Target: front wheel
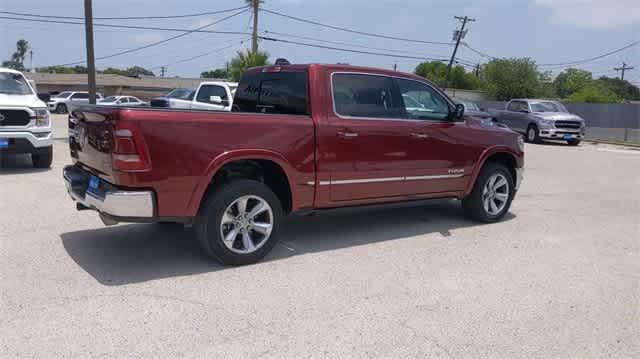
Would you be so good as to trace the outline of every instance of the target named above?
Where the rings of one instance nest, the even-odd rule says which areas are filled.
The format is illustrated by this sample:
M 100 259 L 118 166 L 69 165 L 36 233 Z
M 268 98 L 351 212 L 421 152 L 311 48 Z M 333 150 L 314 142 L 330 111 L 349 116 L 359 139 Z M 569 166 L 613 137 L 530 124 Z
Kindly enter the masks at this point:
M 462 200 L 463 208 L 467 216 L 476 221 L 488 223 L 495 222 L 501 219 L 508 211 L 514 196 L 514 180 L 508 169 L 504 166 L 497 163 L 489 162 L 482 169 L 470 194 Z
M 53 157 L 53 151 L 52 147 L 48 147 L 46 150 L 41 153 L 31 155 L 32 159 L 33 166 L 36 168 L 50 168 L 52 163 Z
M 530 125 L 527 129 L 526 138 L 528 143 L 536 143 L 540 142 L 539 131 L 536 125 Z
M 56 112 L 59 114 L 65 114 L 67 112 L 67 108 L 65 104 L 58 104 L 56 107 Z
M 196 222 L 197 238 L 204 250 L 214 259 L 225 265 L 244 265 L 254 263 L 263 258 L 273 247 L 277 240 L 277 234 L 283 215 L 282 207 L 278 198 L 269 187 L 260 182 L 249 180 L 236 180 L 221 185 L 221 188 L 213 192 L 206 198 Z

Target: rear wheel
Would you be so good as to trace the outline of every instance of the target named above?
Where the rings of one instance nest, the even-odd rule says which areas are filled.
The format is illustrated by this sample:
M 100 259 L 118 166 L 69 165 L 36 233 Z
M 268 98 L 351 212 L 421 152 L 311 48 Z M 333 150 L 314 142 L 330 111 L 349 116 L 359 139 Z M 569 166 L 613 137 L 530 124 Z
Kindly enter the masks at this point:
M 493 162 L 489 162 L 484 166 L 479 175 L 472 191 L 462 202 L 463 208 L 467 216 L 474 220 L 489 223 L 498 221 L 508 212 L 514 195 L 514 180 L 508 169 L 503 165 Z
M 67 113 L 67 108 L 65 104 L 58 104 L 56 107 L 56 112 L 59 114 L 63 114 Z
M 217 190 L 208 196 L 203 205 L 196 223 L 197 237 L 202 247 L 212 258 L 226 265 L 242 265 L 254 263 L 263 258 L 273 247 L 277 240 L 277 234 L 283 215 L 282 207 L 280 201 L 270 188 L 260 182 L 249 180 L 235 180 L 224 184 Z
M 578 146 L 581 142 L 581 140 L 568 140 L 567 143 L 572 146 Z
M 52 147 L 48 147 L 46 150 L 40 153 L 31 155 L 32 159 L 33 166 L 36 168 L 50 168 L 52 163 L 53 155 L 53 151 Z
M 540 142 L 539 131 L 536 125 L 530 124 L 527 130 L 526 137 L 526 138 L 529 143 L 536 143 Z

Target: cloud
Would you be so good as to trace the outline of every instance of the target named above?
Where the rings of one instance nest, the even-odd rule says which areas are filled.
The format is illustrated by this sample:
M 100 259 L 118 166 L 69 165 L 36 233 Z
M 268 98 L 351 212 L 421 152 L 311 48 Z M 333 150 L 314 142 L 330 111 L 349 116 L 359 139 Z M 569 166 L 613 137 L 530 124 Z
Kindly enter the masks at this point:
M 136 45 L 144 45 L 162 40 L 165 38 L 162 34 L 156 33 L 142 33 L 138 34 L 132 34 L 127 37 L 129 44 Z
M 534 5 L 548 9 L 550 11 L 553 22 L 558 24 L 586 28 L 604 29 L 607 28 L 618 28 L 626 26 L 640 26 L 640 0 L 533 0 Z

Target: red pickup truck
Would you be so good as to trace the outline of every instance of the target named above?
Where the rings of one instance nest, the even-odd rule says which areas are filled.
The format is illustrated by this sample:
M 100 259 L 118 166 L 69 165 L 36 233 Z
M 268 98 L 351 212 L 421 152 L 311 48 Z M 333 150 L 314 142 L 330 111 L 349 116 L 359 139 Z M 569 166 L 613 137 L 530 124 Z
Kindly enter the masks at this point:
M 310 64 L 271 66 L 246 70 L 235 95 L 233 112 L 217 112 L 89 106 L 77 108 L 69 117 L 70 151 L 74 164 L 63 169 L 66 186 L 78 209 L 97 210 L 106 225 L 121 222 L 176 222 L 194 226 L 199 241 L 208 254 L 222 263 L 236 265 L 257 262 L 274 246 L 283 216 L 293 212 L 434 198 L 459 198 L 467 216 L 479 221 L 492 222 L 501 219 L 508 210 L 522 179 L 524 157 L 522 136 L 490 122 L 463 115 L 464 109 L 429 81 L 414 75 L 355 66 Z

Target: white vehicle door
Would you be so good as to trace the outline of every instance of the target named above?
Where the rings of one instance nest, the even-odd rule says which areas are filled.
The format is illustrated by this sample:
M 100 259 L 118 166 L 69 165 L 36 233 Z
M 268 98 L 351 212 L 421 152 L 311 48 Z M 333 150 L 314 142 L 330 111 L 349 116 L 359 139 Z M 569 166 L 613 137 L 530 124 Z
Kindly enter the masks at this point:
M 192 109 L 222 111 L 231 111 L 231 97 L 228 88 L 224 86 L 215 84 L 202 84 L 199 88 L 192 104 Z
M 74 93 L 70 98 L 71 103 L 76 104 L 85 104 L 89 102 L 89 94 L 87 93 Z

